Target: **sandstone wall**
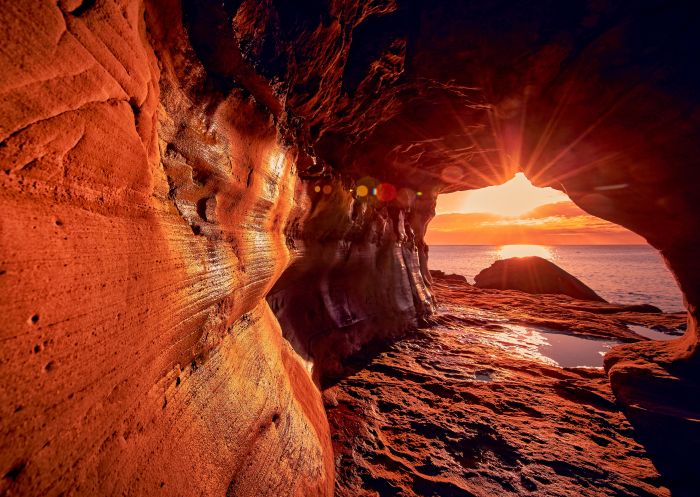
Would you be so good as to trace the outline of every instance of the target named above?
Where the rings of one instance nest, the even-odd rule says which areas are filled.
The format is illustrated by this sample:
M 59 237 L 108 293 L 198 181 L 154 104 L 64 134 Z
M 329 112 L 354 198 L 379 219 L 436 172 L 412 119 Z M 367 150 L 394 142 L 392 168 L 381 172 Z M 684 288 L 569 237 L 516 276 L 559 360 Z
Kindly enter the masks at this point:
M 377 338 L 409 329 L 433 305 L 420 271 L 419 251 L 405 210 L 388 212 L 383 206 L 358 205 L 342 182 L 325 175 L 333 194 L 314 194 L 315 181 L 299 179 L 299 157 L 305 157 L 275 87 L 238 59 L 225 61 L 224 82 L 211 67 L 212 59 L 196 52 L 198 26 L 185 31 L 190 19 L 177 2 L 89 2 L 4 2 L 1 21 L 9 42 L 2 49 L 0 92 L 2 251 L 0 279 L 3 318 L 0 399 L 0 495 L 168 495 L 305 496 L 333 494 L 333 468 L 328 427 L 317 384 L 322 355 L 341 341 L 353 342 L 334 353 L 327 371 L 338 370 L 341 357 Z M 308 310 L 328 313 L 326 317 L 287 326 L 286 340 L 264 297 L 293 260 L 297 261 L 271 302 L 299 307 L 307 296 L 325 299 Z M 361 333 L 352 330 L 305 344 L 312 331 L 345 327 L 348 319 L 363 323 Z M 354 289 L 348 273 L 367 273 L 365 284 Z M 313 280 L 311 287 L 300 286 L 292 275 L 300 271 Z M 278 308 L 285 324 L 291 315 Z M 317 274 L 336 273 L 325 281 Z
M 295 171 L 295 153 L 280 137 L 270 113 L 241 91 L 211 96 L 202 90 L 204 73 L 192 55 L 180 23 L 145 25 L 144 5 L 134 2 L 97 2 L 94 6 L 44 2 L 4 2 L 1 16 L 12 42 L 2 48 L 2 191 L 2 334 L 0 408 L 1 495 L 331 495 L 333 480 L 328 429 L 319 394 L 301 360 L 283 338 L 278 324 L 263 297 L 288 264 L 289 254 L 283 228 L 302 195 Z M 168 5 L 171 15 L 178 20 L 178 5 Z
M 422 241 L 428 216 L 432 216 L 434 203 L 431 199 L 415 202 L 411 209 L 387 206 L 375 201 L 354 198 L 347 186 L 338 181 L 321 182 L 313 188 L 323 184 L 330 193 L 312 192 L 312 201 L 304 221 L 290 226 L 290 237 L 293 241 L 293 262 L 273 288 L 267 299 L 281 323 L 285 335 L 302 357 L 315 359 L 314 376 L 320 380 L 344 373 L 343 359 L 371 344 L 399 336 L 418 326 L 423 319 L 432 313 L 434 304 L 426 275 L 427 249 Z

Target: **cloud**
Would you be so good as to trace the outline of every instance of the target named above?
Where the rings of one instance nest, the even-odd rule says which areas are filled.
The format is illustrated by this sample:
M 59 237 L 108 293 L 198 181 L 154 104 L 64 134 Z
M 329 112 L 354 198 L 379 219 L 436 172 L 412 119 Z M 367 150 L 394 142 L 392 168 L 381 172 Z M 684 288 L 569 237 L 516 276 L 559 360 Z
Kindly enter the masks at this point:
M 544 218 L 552 216 L 567 217 L 591 216 L 584 211 L 570 200 L 567 201 L 547 204 L 538 207 L 527 213 L 521 217 L 536 218 Z
M 429 244 L 491 244 L 498 245 L 514 243 L 555 244 L 634 244 L 646 243 L 644 239 L 622 227 L 588 214 L 570 201 L 543 205 L 519 217 L 506 217 L 488 213 L 458 213 L 437 215 L 430 223 L 426 237 Z

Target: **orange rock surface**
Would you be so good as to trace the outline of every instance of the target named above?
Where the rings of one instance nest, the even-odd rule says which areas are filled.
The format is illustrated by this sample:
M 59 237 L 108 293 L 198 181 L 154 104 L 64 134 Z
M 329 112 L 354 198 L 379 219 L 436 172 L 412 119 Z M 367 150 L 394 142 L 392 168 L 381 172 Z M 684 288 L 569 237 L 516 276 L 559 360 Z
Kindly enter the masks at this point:
M 554 324 L 537 319 L 537 309 L 558 314 L 557 326 L 579 336 L 592 336 L 639 341 L 622 325 L 626 321 L 676 325 L 682 323 L 682 316 L 636 313 L 609 314 L 610 305 L 577 301 L 560 296 L 533 296 L 517 291 L 482 290 L 439 276 L 433 284 L 441 304 L 433 325 L 355 363 L 356 370 L 324 392 L 336 457 L 336 496 L 466 496 L 521 495 L 563 496 L 670 495 L 667 482 L 660 476 L 615 399 L 602 368 L 560 368 L 527 343 L 527 335 L 518 336 L 508 328 L 513 322 L 536 327 Z M 570 309 L 576 304 L 589 306 L 586 311 Z
M 84 4 L 72 2 L 10 2 L 2 8 L 2 23 L 13 43 L 2 50 L 2 78 L 1 159 L 5 172 L 2 176 L 2 341 L 0 402 L 0 495 L 330 495 L 333 482 L 328 428 L 318 391 L 304 365 L 285 340 L 264 296 L 290 260 L 282 227 L 304 201 L 294 173 L 294 152 L 282 145 L 267 114 L 236 92 L 215 102 L 205 99 L 196 101 L 191 86 L 200 84 L 205 72 L 190 56 L 181 23 L 167 24 L 179 11 L 177 4 L 147 11 L 139 2 Z M 158 16 L 146 29 L 144 18 Z

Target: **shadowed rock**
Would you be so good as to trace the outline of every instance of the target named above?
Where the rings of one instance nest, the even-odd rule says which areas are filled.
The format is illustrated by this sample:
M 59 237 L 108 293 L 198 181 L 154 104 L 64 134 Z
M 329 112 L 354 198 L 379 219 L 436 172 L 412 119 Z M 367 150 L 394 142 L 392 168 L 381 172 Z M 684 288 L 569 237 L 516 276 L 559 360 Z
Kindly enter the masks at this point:
M 462 275 L 458 274 L 446 274 L 445 272 L 438 270 L 430 270 L 431 277 L 435 278 L 439 278 L 443 280 L 462 283 L 468 284 L 466 277 Z
M 519 290 L 527 293 L 540 294 L 561 294 L 570 296 L 578 299 L 605 302 L 605 300 L 577 278 L 551 262 L 539 257 L 534 256 L 530 257 L 513 258 L 496 261 L 488 268 L 481 271 L 475 278 L 475 285 L 480 288 L 503 289 Z

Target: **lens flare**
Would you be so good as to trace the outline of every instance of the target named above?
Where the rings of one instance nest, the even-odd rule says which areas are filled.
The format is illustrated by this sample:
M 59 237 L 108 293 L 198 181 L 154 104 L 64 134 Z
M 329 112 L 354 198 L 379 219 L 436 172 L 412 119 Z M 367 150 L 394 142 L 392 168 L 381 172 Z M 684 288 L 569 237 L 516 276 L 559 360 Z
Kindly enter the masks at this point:
M 397 191 L 393 184 L 387 183 L 381 183 L 377 188 L 377 192 L 376 194 L 378 199 L 383 202 L 389 202 L 395 199 L 397 194 Z
M 376 187 L 379 183 L 374 177 L 367 176 L 358 180 L 355 187 L 357 197 L 366 200 L 370 200 L 368 197 L 376 194 Z

